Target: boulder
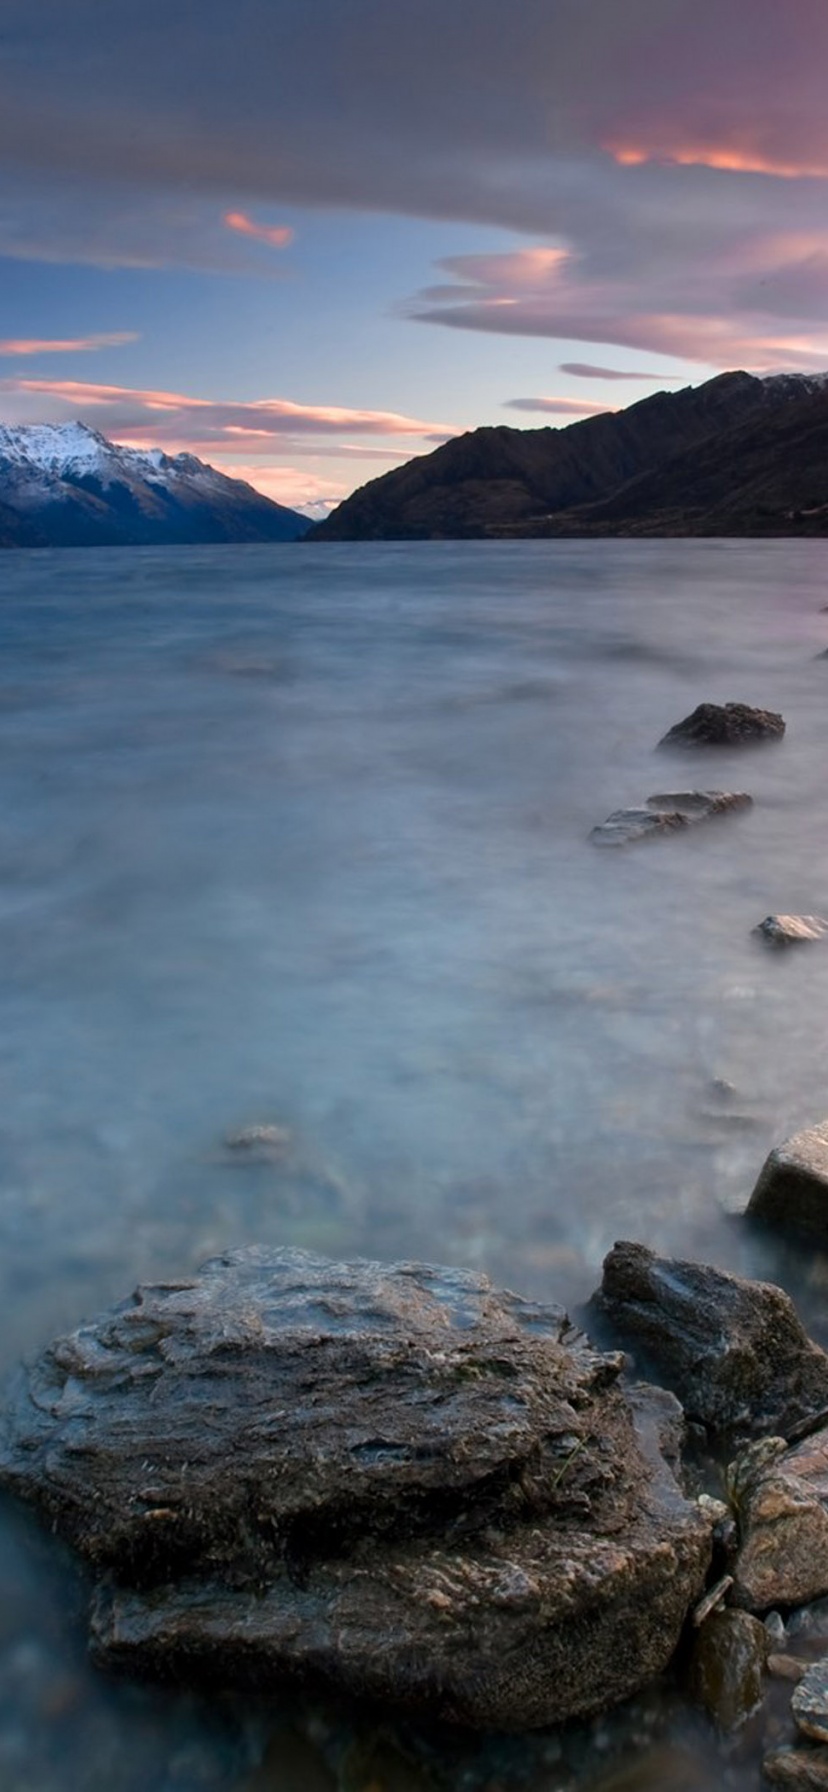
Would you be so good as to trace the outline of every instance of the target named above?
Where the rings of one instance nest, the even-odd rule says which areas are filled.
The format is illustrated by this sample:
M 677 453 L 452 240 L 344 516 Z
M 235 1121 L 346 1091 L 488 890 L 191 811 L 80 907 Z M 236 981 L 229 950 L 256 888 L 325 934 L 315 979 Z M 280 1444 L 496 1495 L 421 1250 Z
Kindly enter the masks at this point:
M 758 1708 L 762 1701 L 768 1653 L 768 1637 L 761 1622 L 746 1611 L 724 1609 L 713 1613 L 702 1625 L 696 1637 L 690 1662 L 689 1681 L 691 1694 L 721 1730 L 727 1733 L 739 1728 Z
M 785 722 L 780 714 L 732 702 L 727 704 L 701 703 L 693 712 L 671 728 L 658 744 L 662 746 L 734 746 L 781 738 L 785 731 Z
M 774 945 L 785 945 L 818 940 L 825 937 L 828 932 L 828 920 L 816 916 L 773 914 L 768 916 L 752 930 Z
M 741 1605 L 760 1612 L 779 1605 L 799 1605 L 828 1593 L 828 1429 L 821 1429 L 793 1448 L 786 1448 L 784 1439 L 767 1439 L 745 1452 L 728 1470 L 728 1480 L 738 1519 L 741 1542 L 734 1567 L 733 1598 Z
M 603 1709 L 657 1675 L 673 1652 L 688 1607 L 701 1591 L 710 1555 L 710 1521 L 682 1496 L 661 1447 L 673 1453 L 678 1409 L 668 1396 L 628 1398 L 617 1381 L 623 1358 L 595 1350 L 561 1310 L 495 1291 L 479 1274 L 415 1264 L 332 1263 L 300 1251 L 251 1248 L 214 1259 L 192 1278 L 138 1289 L 129 1301 L 51 1347 L 15 1384 L 0 1441 L 0 1482 L 37 1506 L 48 1522 L 80 1550 L 100 1578 L 93 1618 L 93 1654 L 108 1666 L 268 1689 L 288 1677 L 477 1726 L 521 1729 Z
M 647 798 L 645 806 L 614 811 L 603 823 L 593 828 L 590 837 L 598 845 L 623 845 L 638 839 L 681 829 L 726 812 L 752 806 L 753 799 L 745 792 L 691 791 L 657 794 Z
M 817 1239 L 823 1242 L 828 1241 L 828 1120 L 796 1134 L 770 1152 L 751 1195 L 747 1209 L 748 1216 L 771 1226 Z
M 773 1285 L 750 1281 L 711 1267 L 659 1257 L 641 1243 L 619 1242 L 604 1261 L 602 1286 L 593 1299 L 596 1310 L 608 1318 L 621 1341 L 643 1354 L 643 1360 L 678 1396 L 688 1418 L 704 1425 L 714 1436 L 735 1441 L 777 1432 L 787 1437 L 793 1428 L 818 1420 L 828 1405 L 828 1356 L 808 1337 L 787 1294 Z

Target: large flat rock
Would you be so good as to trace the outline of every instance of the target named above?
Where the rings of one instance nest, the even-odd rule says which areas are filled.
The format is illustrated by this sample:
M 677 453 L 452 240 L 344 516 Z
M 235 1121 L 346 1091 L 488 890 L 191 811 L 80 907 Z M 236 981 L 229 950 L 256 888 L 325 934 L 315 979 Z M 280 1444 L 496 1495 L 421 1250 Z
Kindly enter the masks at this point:
M 828 1241 L 828 1121 L 824 1121 L 793 1136 L 770 1152 L 751 1195 L 747 1210 L 748 1216 L 785 1231 L 812 1237 L 824 1243 Z
M 618 1384 L 620 1357 L 596 1351 L 562 1312 L 498 1292 L 477 1274 L 413 1264 L 330 1263 L 302 1252 L 248 1249 L 213 1260 L 191 1279 L 140 1289 L 122 1306 L 53 1346 L 15 1383 L 0 1442 L 0 1482 L 36 1505 L 99 1573 L 92 1640 L 98 1659 L 127 1669 L 267 1687 L 291 1676 L 472 1724 L 523 1728 L 605 1708 L 659 1673 L 674 1649 L 686 1609 L 702 1587 L 709 1554 L 709 1521 L 682 1496 L 663 1455 L 664 1399 L 628 1398 Z

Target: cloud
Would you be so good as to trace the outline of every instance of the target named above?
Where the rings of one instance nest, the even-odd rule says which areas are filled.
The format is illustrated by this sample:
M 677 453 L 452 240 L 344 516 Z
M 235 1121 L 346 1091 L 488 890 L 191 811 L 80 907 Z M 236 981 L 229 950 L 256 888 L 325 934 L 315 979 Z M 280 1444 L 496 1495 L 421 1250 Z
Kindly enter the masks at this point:
M 321 512 L 335 506 L 347 495 L 350 488 L 346 483 L 338 484 L 305 469 L 284 465 L 261 466 L 216 462 L 217 468 L 231 477 L 244 480 L 276 502 L 292 507 L 319 506 Z
M 78 417 L 120 440 L 126 435 L 134 445 L 191 448 L 197 442 L 201 448 L 246 454 L 304 436 L 323 439 L 349 432 L 380 438 L 412 437 L 425 440 L 441 426 L 395 412 L 303 404 L 281 399 L 230 401 L 205 399 L 159 389 L 139 389 L 71 380 L 17 378 L 0 380 L 0 390 L 18 413 L 13 421 L 41 421 Z
M 236 0 L 231 21 L 225 0 L 200 0 L 197 31 L 190 8 L 152 0 L 133 8 L 87 0 L 4 0 L 0 104 L 0 146 L 5 172 L 0 254 L 108 266 L 242 268 L 266 278 L 284 277 L 281 257 L 263 255 L 260 209 L 309 205 L 446 220 L 519 232 L 536 245 L 487 273 L 448 266 L 445 286 L 422 294 L 406 314 L 449 326 L 620 345 L 709 364 L 812 365 L 828 354 L 817 292 L 822 276 L 816 261 L 787 255 L 785 233 L 819 237 L 826 215 L 825 71 L 828 66 L 828 5 L 812 0 L 521 0 L 505 21 L 502 0 L 413 0 L 399 7 L 366 0 Z M 250 230 L 225 226 L 227 215 L 246 220 Z
M 49 353 L 84 352 L 128 344 L 140 340 L 137 332 L 96 333 L 83 338 L 63 339 L 0 339 L 0 357 L 29 357 Z
M 565 397 L 514 398 L 504 402 L 507 408 L 528 412 L 542 412 L 585 416 L 607 412 L 613 408 L 602 403 Z
M 703 167 L 731 173 L 763 175 L 785 180 L 828 178 L 828 156 L 814 163 L 803 163 L 779 161 L 757 149 L 733 145 L 696 143 L 645 148 L 629 144 L 607 143 L 603 145 L 621 166 L 639 166 L 649 163 L 656 163 L 662 166 Z
M 227 211 L 223 217 L 223 223 L 230 230 L 277 248 L 287 247 L 293 240 L 294 232 L 290 227 L 284 226 L 273 227 L 257 224 L 242 211 Z
M 543 269 L 523 251 L 490 256 L 455 256 L 439 265 L 454 281 L 425 288 L 410 305 L 409 315 L 422 321 L 471 330 L 605 343 L 662 353 L 709 366 L 744 366 L 759 372 L 828 365 L 828 230 L 823 226 L 814 231 L 732 232 L 729 243 L 717 242 L 705 255 L 694 241 L 692 256 L 667 246 L 650 245 L 649 257 L 636 258 L 637 243 L 617 247 L 599 261 L 594 252 L 559 255 Z
M 681 376 L 652 371 L 613 369 L 588 363 L 574 362 L 559 363 L 559 370 L 572 376 L 589 379 L 593 378 L 605 381 L 660 381 L 667 384 L 676 382 Z

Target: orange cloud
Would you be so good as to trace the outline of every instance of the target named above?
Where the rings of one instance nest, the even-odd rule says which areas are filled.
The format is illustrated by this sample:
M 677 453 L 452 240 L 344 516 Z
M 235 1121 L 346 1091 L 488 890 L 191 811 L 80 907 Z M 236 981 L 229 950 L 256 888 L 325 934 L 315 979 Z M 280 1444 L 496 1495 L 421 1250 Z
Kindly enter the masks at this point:
M 666 166 L 698 166 L 729 172 L 769 175 L 781 179 L 828 178 L 828 161 L 820 163 L 797 163 L 779 159 L 748 147 L 694 143 L 673 146 L 643 147 L 623 142 L 605 142 L 602 146 L 621 166 L 637 166 L 651 164 Z
M 0 357 L 27 357 L 47 353 L 84 352 L 103 348 L 119 346 L 139 340 L 138 332 L 115 332 L 90 335 L 82 338 L 64 339 L 33 339 L 22 338 L 0 339 Z
M 28 417 L 37 403 L 34 421 L 42 421 L 45 415 L 92 419 L 114 438 L 141 446 L 164 446 L 174 451 L 182 449 L 257 453 L 289 439 L 339 436 L 345 431 L 376 438 L 417 437 L 425 441 L 439 431 L 442 438 L 454 432 L 442 424 L 393 412 L 332 406 L 306 405 L 283 399 L 215 400 L 155 389 L 135 389 L 84 381 L 37 378 L 0 379 L 0 393 L 18 397 Z
M 288 226 L 274 227 L 258 224 L 242 211 L 229 211 L 223 215 L 223 223 L 229 229 L 267 244 L 272 247 L 281 248 L 287 247 L 293 240 L 294 231 Z
M 345 407 L 303 405 L 287 400 L 217 401 L 151 389 L 143 390 L 71 380 L 22 379 L 0 382 L 0 389 L 44 394 L 80 407 L 132 407 L 134 411 L 164 412 L 171 414 L 209 413 L 223 432 L 252 431 L 268 439 L 293 428 L 324 432 L 346 428 L 369 433 L 420 435 L 440 429 L 441 425 L 392 412 L 354 409 Z

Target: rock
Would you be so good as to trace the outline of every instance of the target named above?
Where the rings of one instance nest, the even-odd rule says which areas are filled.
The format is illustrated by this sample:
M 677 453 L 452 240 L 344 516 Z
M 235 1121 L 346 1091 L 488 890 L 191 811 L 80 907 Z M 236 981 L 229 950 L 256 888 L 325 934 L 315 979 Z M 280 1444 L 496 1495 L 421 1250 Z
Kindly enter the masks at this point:
M 762 1440 L 767 1452 L 763 1460 L 759 1453 L 764 1446 L 755 1445 L 727 1471 L 739 1517 L 741 1545 L 734 1567 L 734 1597 L 739 1604 L 760 1612 L 776 1606 L 800 1605 L 828 1592 L 828 1428 L 815 1432 L 793 1448 L 785 1449 L 784 1440 Z
M 758 1619 L 743 1611 L 719 1610 L 708 1618 L 698 1631 L 691 1658 L 689 1679 L 691 1694 L 723 1731 L 729 1732 L 741 1726 L 761 1704 L 768 1649 L 768 1640 L 764 1627 Z
M 689 818 L 676 810 L 659 812 L 646 808 L 630 808 L 612 812 L 606 820 L 592 829 L 590 839 L 598 845 L 609 846 L 622 846 L 639 839 L 663 834 L 684 828 L 689 825 Z
M 746 1208 L 748 1216 L 784 1230 L 828 1241 L 828 1120 L 800 1132 L 772 1150 L 766 1160 Z
M 596 1309 L 610 1319 L 621 1340 L 645 1354 L 656 1375 L 675 1391 L 688 1417 L 723 1439 L 747 1439 L 776 1432 L 787 1436 L 794 1426 L 817 1421 L 828 1404 L 828 1357 L 807 1335 L 787 1294 L 773 1285 L 750 1281 L 708 1266 L 658 1257 L 641 1243 L 618 1242 L 605 1260 L 601 1288 L 593 1298 Z
M 719 1606 L 723 1605 L 726 1596 L 733 1584 L 733 1577 L 727 1573 L 719 1579 L 707 1592 L 692 1611 L 690 1616 L 692 1625 L 697 1628 L 701 1626 Z
M 828 1658 L 823 1658 L 811 1664 L 800 1680 L 792 1697 L 792 1712 L 800 1730 L 812 1740 L 828 1743 Z
M 828 1748 L 799 1749 L 777 1750 L 765 1756 L 762 1765 L 764 1774 L 771 1784 L 794 1789 L 794 1792 L 824 1792 L 828 1785 Z
M 791 1614 L 786 1628 L 792 1637 L 828 1637 L 828 1598 L 820 1597 L 802 1606 Z
M 828 932 L 828 921 L 818 916 L 778 915 L 768 916 L 752 930 L 774 945 L 784 945 L 822 939 Z
M 807 1664 L 799 1658 L 784 1652 L 773 1652 L 768 1656 L 767 1667 L 768 1675 L 795 1683 L 800 1681 L 805 1673 Z
M 693 791 L 657 794 L 647 798 L 645 807 L 624 809 L 613 812 L 604 822 L 594 827 L 589 838 L 601 845 L 624 845 L 635 840 L 680 829 L 729 811 L 752 806 L 753 799 L 745 792 Z
M 702 703 L 688 716 L 671 728 L 658 744 L 662 746 L 731 746 L 781 738 L 785 731 L 785 722 L 780 714 L 737 703 L 718 704 Z
M 225 1148 L 249 1161 L 264 1161 L 281 1160 L 290 1152 L 293 1142 L 292 1135 L 289 1129 L 281 1125 L 268 1123 L 249 1125 L 226 1135 L 224 1140 Z
M 285 1676 L 476 1726 L 524 1729 L 603 1709 L 652 1679 L 673 1653 L 687 1608 L 700 1595 L 710 1554 L 710 1521 L 682 1497 L 661 1449 L 665 1426 L 675 1432 L 677 1407 L 667 1396 L 627 1398 L 618 1382 L 622 1357 L 596 1351 L 561 1311 L 497 1292 L 478 1274 L 413 1264 L 331 1263 L 303 1252 L 249 1249 L 216 1258 L 190 1279 L 139 1289 L 131 1300 L 51 1347 L 17 1382 L 0 1440 L 0 1483 L 30 1501 L 90 1562 L 100 1578 L 93 1620 L 93 1653 L 109 1667 L 270 1688 Z

